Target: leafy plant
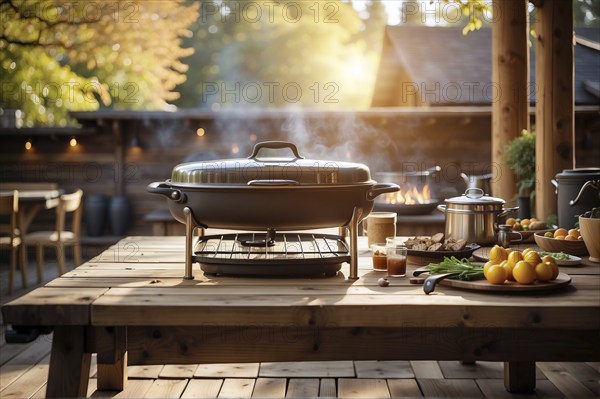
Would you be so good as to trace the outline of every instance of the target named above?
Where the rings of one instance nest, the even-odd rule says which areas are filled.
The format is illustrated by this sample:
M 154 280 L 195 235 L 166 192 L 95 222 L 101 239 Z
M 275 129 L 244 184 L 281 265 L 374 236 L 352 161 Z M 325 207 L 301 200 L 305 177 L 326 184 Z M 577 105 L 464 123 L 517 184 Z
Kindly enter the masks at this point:
M 524 129 L 521 135 L 510 142 L 505 148 L 504 159 L 518 179 L 519 195 L 534 195 L 536 166 L 535 159 L 535 133 Z

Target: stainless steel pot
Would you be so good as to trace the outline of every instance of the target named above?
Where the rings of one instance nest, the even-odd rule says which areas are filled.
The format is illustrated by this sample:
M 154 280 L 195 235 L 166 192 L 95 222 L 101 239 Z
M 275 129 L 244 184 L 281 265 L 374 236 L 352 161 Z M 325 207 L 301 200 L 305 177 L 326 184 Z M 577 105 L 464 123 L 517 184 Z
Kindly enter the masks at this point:
M 198 226 L 242 230 L 297 230 L 341 226 L 348 226 L 355 216 L 355 209 L 359 210 L 357 218 L 362 221 L 373 209 L 373 201 L 378 195 L 399 190 L 399 185 L 388 183 L 378 183 L 371 179 L 369 169 L 366 165 L 355 163 L 309 160 L 300 156 L 295 145 L 287 142 L 264 142 L 256 144 L 250 158 L 186 163 L 174 167 L 170 180 L 152 183 L 146 188 L 149 192 L 163 195 L 169 199 L 168 206 L 174 217 L 182 223 L 187 223 L 186 208 L 191 211 L 194 224 Z M 292 151 L 292 157 L 282 157 L 280 152 L 285 149 Z M 271 151 L 268 157 L 260 154 Z
M 505 201 L 503 199 L 491 197 L 478 188 L 469 188 L 459 197 L 450 198 L 445 200 L 446 204 L 437 206 L 439 210 L 445 213 L 445 234 L 447 238 L 463 239 L 470 243 L 485 244 L 491 244 L 496 242 L 496 236 L 497 226 L 499 219 L 514 211 L 518 210 L 518 207 L 510 208 L 504 208 Z

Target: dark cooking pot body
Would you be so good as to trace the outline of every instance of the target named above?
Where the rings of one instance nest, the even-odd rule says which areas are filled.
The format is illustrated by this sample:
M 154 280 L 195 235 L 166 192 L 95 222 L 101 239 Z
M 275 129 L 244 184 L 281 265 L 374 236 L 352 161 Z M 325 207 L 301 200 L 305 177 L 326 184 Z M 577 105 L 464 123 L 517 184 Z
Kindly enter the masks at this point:
M 171 179 L 164 182 L 151 183 L 148 187 L 148 192 L 166 195 L 171 213 L 179 222 L 186 223 L 184 208 L 190 207 L 196 223 L 208 227 L 229 229 L 260 230 L 271 228 L 278 230 L 298 230 L 349 225 L 355 208 L 362 208 L 361 220 L 372 211 L 374 197 L 387 192 L 399 191 L 396 184 L 377 183 L 371 179 L 368 168 L 361 164 L 325 161 L 307 160 L 300 156 L 294 144 L 283 142 L 266 142 L 257 144 L 252 155 L 247 159 L 227 160 L 211 162 L 199 162 L 179 165 L 174 168 Z M 293 154 L 292 158 L 259 157 L 259 151 L 289 149 Z
M 556 179 L 551 181 L 556 189 L 558 197 L 557 199 L 558 223 L 560 227 L 569 228 L 573 228 L 577 220 L 576 216 L 584 213 L 592 208 L 600 206 L 600 168 L 581 168 L 579 169 L 570 169 L 564 170 L 556 175 Z
M 281 231 L 320 228 L 349 225 L 355 206 L 363 209 L 361 220 L 370 213 L 373 207 L 373 199 L 385 190 L 392 189 L 394 185 L 373 183 L 361 185 L 320 187 L 287 186 L 233 187 L 229 186 L 213 187 L 183 187 L 167 181 L 163 183 L 152 183 L 149 187 L 149 192 L 155 192 L 155 188 L 161 189 L 163 195 L 171 197 L 171 193 L 185 197 L 184 201 L 167 201 L 172 214 L 178 221 L 185 223 L 184 207 L 189 207 L 192 211 L 196 222 L 201 225 L 214 228 L 250 230 L 263 230 L 267 228 L 274 228 Z

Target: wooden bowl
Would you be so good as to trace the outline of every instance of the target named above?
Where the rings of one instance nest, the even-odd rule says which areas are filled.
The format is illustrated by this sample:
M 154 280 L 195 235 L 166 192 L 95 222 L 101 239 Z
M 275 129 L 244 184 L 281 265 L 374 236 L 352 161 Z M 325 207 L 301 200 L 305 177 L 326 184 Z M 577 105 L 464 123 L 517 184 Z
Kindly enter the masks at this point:
M 600 263 L 600 219 L 594 218 L 585 218 L 580 216 L 579 219 L 580 232 L 590 256 L 590 261 Z
M 549 252 L 563 252 L 572 255 L 579 256 L 583 256 L 589 254 L 585 244 L 583 240 L 561 240 L 553 238 L 545 237 L 543 233 L 536 233 L 534 236 L 536 244 L 544 251 Z

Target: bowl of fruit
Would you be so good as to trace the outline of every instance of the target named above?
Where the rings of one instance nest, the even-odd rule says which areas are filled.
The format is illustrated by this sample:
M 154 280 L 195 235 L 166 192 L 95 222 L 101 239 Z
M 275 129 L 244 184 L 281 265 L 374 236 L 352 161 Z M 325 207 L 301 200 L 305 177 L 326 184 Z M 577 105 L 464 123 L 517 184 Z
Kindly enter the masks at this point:
M 526 219 L 510 218 L 506 219 L 505 224 L 511 225 L 513 231 L 518 231 L 521 235 L 522 239 L 519 241 L 524 242 L 534 242 L 534 233 L 545 233 L 554 230 L 544 222 L 532 217 L 533 218 Z
M 537 232 L 534 236 L 536 244 L 545 251 L 552 252 L 563 252 L 567 254 L 578 256 L 583 256 L 588 254 L 588 251 L 582 237 L 579 229 L 572 229 L 568 230 L 564 228 L 559 228 L 552 232 Z

